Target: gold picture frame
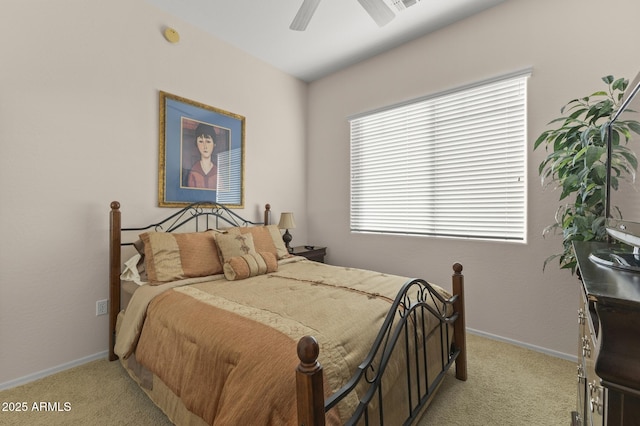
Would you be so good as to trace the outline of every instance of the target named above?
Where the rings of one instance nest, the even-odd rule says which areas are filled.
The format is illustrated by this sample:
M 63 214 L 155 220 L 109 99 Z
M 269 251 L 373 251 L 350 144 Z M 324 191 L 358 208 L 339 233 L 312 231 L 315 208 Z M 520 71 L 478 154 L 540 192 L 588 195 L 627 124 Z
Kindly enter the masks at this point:
M 162 91 L 160 93 L 158 205 L 162 207 L 183 207 L 195 202 L 222 204 L 230 208 L 244 208 L 245 117 L 220 109 Z

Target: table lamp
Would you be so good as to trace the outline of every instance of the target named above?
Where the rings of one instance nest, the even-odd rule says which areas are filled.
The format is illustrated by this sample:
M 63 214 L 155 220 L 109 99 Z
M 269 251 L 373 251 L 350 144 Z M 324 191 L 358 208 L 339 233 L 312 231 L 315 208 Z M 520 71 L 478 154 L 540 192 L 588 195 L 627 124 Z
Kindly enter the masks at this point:
M 280 218 L 278 226 L 279 229 L 285 229 L 285 232 L 282 237 L 286 247 L 290 254 L 293 250 L 290 246 L 290 241 L 291 243 L 292 237 L 290 233 L 289 234 L 289 229 L 295 229 L 295 224 L 294 217 L 292 212 L 282 212 Z

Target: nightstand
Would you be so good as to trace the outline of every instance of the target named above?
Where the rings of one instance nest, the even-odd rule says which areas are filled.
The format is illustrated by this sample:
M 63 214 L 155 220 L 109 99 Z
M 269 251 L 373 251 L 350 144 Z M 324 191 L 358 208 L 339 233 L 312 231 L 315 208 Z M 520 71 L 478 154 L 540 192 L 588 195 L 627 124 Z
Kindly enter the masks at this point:
M 326 254 L 326 247 L 310 246 L 297 246 L 289 253 L 293 255 L 305 257 L 310 260 L 322 263 L 324 263 L 324 258 Z

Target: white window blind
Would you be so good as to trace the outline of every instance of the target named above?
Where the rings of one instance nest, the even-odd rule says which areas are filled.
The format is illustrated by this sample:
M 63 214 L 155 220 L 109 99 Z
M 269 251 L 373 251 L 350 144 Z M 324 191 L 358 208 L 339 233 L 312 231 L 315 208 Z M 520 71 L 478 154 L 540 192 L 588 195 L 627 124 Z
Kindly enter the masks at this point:
M 510 76 L 351 118 L 351 231 L 356 232 L 410 234 L 524 241 L 526 232 L 526 83 L 530 72 Z

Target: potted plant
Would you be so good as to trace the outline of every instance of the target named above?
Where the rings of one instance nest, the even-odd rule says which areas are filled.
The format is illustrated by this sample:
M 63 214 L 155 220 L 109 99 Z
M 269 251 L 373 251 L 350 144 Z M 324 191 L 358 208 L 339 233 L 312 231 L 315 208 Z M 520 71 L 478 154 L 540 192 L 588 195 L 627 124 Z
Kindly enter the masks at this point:
M 547 258 L 544 263 L 543 270 L 550 261 L 558 259 L 560 268 L 569 269 L 574 273 L 576 268 L 576 261 L 572 247 L 573 241 L 606 240 L 605 221 L 606 174 L 607 168 L 607 124 L 619 106 L 628 83 L 628 79 L 606 76 L 601 79 L 607 86 L 607 90 L 596 92 L 589 96 L 572 100 L 560 109 L 562 116 L 551 121 L 549 125 L 558 124 L 557 128 L 544 131 L 535 141 L 534 150 L 543 145 L 548 154 L 540 164 L 538 171 L 544 188 L 551 186 L 561 189 L 559 200 L 563 202 L 556 211 L 554 223 L 544 229 L 543 235 L 562 232 L 563 238 L 563 251 Z M 625 146 L 632 132 L 640 133 L 640 123 L 625 121 L 615 126 L 612 135 L 612 163 L 611 184 L 615 190 L 619 179 L 634 178 L 637 165 L 636 155 Z

